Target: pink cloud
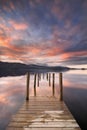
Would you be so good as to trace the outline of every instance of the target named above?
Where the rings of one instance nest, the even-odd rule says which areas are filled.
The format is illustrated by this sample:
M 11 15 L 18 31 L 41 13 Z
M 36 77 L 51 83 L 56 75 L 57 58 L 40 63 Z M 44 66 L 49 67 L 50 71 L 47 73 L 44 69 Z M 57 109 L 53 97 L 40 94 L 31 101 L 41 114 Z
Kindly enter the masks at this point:
M 58 19 L 63 20 L 65 16 L 69 13 L 70 9 L 68 5 L 69 4 L 65 4 L 63 7 L 61 0 L 55 0 L 54 4 L 52 6 L 51 11 L 54 16 Z M 65 20 L 64 19 L 64 21 L 65 21 Z
M 11 2 L 10 1 L 10 6 L 12 10 L 15 10 L 15 7 L 13 3 Z
M 16 21 L 10 20 L 10 22 L 9 22 L 14 29 L 17 30 L 26 30 L 28 27 L 29 26 L 25 23 L 17 23 Z
M 5 11 L 10 12 L 11 12 L 11 9 L 8 7 L 4 5 L 3 8 Z

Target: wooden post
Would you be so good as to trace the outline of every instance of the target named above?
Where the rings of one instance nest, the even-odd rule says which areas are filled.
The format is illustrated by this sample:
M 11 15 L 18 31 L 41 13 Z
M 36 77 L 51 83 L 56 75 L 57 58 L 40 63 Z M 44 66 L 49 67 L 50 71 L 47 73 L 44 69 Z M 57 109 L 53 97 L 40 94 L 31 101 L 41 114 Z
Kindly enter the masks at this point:
M 53 97 L 55 94 L 55 74 L 53 72 L 53 80 L 52 91 Z
M 48 72 L 47 74 L 47 82 L 48 80 Z
M 38 72 L 37 83 L 38 88 L 39 86 L 39 74 Z
M 36 73 L 34 76 L 34 96 L 36 96 Z
M 27 83 L 26 96 L 26 100 L 29 100 L 29 88 L 30 76 L 29 71 L 27 74 Z
M 51 79 L 50 81 L 51 76 L 49 72 L 49 86 L 51 86 Z
M 59 80 L 60 92 L 60 101 L 63 101 L 63 88 L 62 77 L 62 73 L 59 73 Z

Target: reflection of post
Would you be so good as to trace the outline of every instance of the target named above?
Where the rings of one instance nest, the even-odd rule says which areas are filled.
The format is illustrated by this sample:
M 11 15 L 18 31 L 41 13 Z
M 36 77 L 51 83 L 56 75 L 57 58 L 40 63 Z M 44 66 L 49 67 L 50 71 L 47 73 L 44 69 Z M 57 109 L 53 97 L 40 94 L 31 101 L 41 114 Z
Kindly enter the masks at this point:
M 62 73 L 59 73 L 59 80 L 60 92 L 60 101 L 63 101 L 63 90 L 62 77 Z
M 50 78 L 51 76 L 49 72 L 49 86 L 51 86 L 51 82 Z
M 43 74 L 43 80 L 44 78 L 44 72 Z
M 38 72 L 37 83 L 38 88 L 39 86 L 39 74 Z
M 27 74 L 27 85 L 26 96 L 26 100 L 29 100 L 29 88 L 30 76 L 29 71 Z
M 26 110 L 29 110 L 29 102 L 26 102 L 25 106 Z
M 34 76 L 34 96 L 36 96 L 36 73 Z
M 53 80 L 52 91 L 54 97 L 55 94 L 55 74 L 53 72 Z
M 39 78 L 39 82 L 41 79 L 41 73 L 38 73 Z

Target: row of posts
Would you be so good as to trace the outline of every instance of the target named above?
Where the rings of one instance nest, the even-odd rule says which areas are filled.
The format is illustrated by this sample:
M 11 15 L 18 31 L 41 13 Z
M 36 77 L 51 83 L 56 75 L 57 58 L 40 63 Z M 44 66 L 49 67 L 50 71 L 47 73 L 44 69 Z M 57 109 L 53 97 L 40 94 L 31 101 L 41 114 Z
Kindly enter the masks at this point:
M 62 73 L 59 73 L 59 79 L 60 93 L 60 101 L 63 101 L 63 88 L 62 77 Z M 30 78 L 30 74 L 28 71 L 27 76 L 27 83 L 26 96 L 26 100 L 29 100 L 29 88 Z M 52 87 L 53 97 L 55 93 L 55 75 L 56 74 L 52 73 Z M 36 96 L 36 78 L 37 74 L 35 74 L 34 77 L 34 96 Z M 49 86 L 51 86 L 51 77 L 50 73 L 47 73 L 47 79 L 49 82 Z M 38 73 L 37 85 L 39 88 L 39 80 L 41 79 L 41 75 L 39 74 Z M 43 80 L 44 78 L 44 73 L 43 75 Z

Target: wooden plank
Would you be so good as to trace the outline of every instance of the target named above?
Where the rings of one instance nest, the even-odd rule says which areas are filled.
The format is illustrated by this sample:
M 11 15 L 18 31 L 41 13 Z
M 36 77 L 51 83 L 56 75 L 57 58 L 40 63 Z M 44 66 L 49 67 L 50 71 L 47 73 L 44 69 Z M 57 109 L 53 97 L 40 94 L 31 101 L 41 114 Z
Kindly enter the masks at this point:
M 30 98 L 29 102 L 25 102 L 20 109 L 17 114 L 13 116 L 12 120 L 9 124 L 7 129 L 5 130 L 38 130 L 36 129 L 41 130 L 81 130 L 78 125 L 76 121 L 68 109 L 64 102 L 61 102 L 57 99 L 59 98 L 51 97 L 52 98 L 48 97 L 30 97 L 29 100 Z
M 82 130 L 79 128 L 24 128 L 24 130 Z
M 14 128 L 10 127 L 5 130 L 24 130 L 24 128 Z
M 38 127 L 39 128 L 40 127 L 41 128 L 45 127 L 43 128 L 50 128 L 48 127 L 52 128 L 56 128 L 54 127 L 59 128 L 65 128 L 63 127 L 68 128 L 78 128 L 79 127 L 76 123 L 75 121 L 75 123 L 69 122 L 53 122 L 47 123 L 48 122 L 44 123 L 30 123 L 32 124 L 27 127 L 32 128 Z

